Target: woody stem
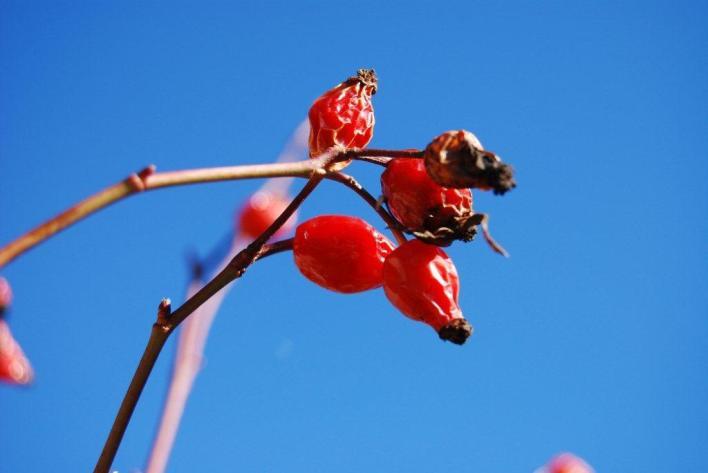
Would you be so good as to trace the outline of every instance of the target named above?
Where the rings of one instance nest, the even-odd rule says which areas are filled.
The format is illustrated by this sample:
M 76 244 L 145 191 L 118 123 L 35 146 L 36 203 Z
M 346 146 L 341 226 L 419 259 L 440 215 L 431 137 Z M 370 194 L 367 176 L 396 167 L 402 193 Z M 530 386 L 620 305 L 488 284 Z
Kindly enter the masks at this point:
M 370 157 L 369 162 L 384 157 L 414 157 L 421 152 L 392 150 L 371 150 L 364 149 L 342 151 L 337 154 L 328 153 L 317 158 L 298 162 L 233 166 L 162 172 L 156 172 L 155 167 L 150 166 L 103 190 L 87 198 L 0 248 L 0 269 L 17 257 L 65 229 L 94 213 L 118 201 L 138 193 L 176 186 L 244 179 L 282 177 L 308 177 L 312 172 L 324 169 L 323 165 L 326 159 L 334 159 L 333 162 Z

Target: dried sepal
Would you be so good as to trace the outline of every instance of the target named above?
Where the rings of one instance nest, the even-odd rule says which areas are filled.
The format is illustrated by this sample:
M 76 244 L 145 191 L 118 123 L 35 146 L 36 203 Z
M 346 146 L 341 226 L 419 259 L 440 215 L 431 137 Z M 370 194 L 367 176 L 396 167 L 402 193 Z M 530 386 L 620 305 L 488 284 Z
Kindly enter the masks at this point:
M 309 154 L 311 158 L 316 158 L 329 150 L 334 149 L 340 152 L 350 149 L 365 148 L 372 138 L 375 119 L 372 101 L 372 95 L 377 91 L 377 78 L 373 69 L 360 69 L 356 75 L 349 78 L 323 94 L 315 100 L 308 113 L 308 117 L 310 125 L 309 146 Z M 344 161 L 332 167 L 337 170 L 345 166 L 350 161 Z
M 470 211 L 460 212 L 445 223 L 434 228 L 430 226 L 426 226 L 428 229 L 420 231 L 407 231 L 417 238 L 432 244 L 443 247 L 448 246 L 457 240 L 467 242 L 472 241 L 478 233 L 476 228 L 482 221 L 481 214 L 477 214 Z
M 352 83 L 357 82 L 361 83 L 365 87 L 369 87 L 371 91 L 371 95 L 374 95 L 377 91 L 378 83 L 378 79 L 374 69 L 359 69 L 356 75 L 349 78 L 346 82 Z
M 498 156 L 493 153 L 484 150 L 479 140 L 471 132 L 464 130 L 455 130 L 446 132 L 435 138 L 426 148 L 424 152 L 424 160 L 427 171 L 433 180 L 443 187 L 464 188 L 475 188 L 483 190 L 493 190 L 495 194 L 503 194 L 516 186 L 511 166 L 504 164 Z
M 438 332 L 439 338 L 445 341 L 449 341 L 455 344 L 460 345 L 464 344 L 467 339 L 473 334 L 473 328 L 469 322 L 463 318 L 455 319 L 441 328 Z

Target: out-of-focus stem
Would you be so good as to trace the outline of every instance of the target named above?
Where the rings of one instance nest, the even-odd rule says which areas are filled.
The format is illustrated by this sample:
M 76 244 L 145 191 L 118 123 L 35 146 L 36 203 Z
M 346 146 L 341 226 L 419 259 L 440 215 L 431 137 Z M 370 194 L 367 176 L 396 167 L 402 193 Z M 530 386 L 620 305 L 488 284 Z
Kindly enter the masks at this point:
M 172 373 L 171 381 L 157 433 L 149 458 L 146 473 L 164 472 L 173 445 L 186 402 L 197 374 L 202 363 L 202 348 L 197 335 L 196 324 L 202 322 L 202 318 L 210 315 L 209 307 L 223 291 L 221 291 L 198 309 L 184 324 L 181 331 Z M 187 299 L 193 296 L 201 286 L 200 280 L 194 278 L 187 289 Z
M 166 469 L 187 401 L 203 362 L 205 345 L 213 321 L 231 285 L 227 285 L 204 304 L 184 322 L 179 334 L 171 378 L 160 419 L 145 471 L 149 473 L 164 473 Z M 192 296 L 203 284 L 203 271 L 208 268 L 217 268 L 217 272 L 222 270 L 229 262 L 247 243 L 243 236 L 230 230 L 228 242 L 218 244 L 217 248 L 228 247 L 225 252 L 208 256 L 198 268 L 198 272 L 192 271 L 192 280 L 188 286 L 186 299 Z M 297 127 L 279 155 L 276 162 L 292 162 L 305 159 L 308 147 L 309 122 L 306 118 Z M 286 199 L 293 177 L 268 179 L 260 188 L 258 192 L 272 193 Z M 292 246 L 292 240 L 286 240 L 268 245 L 268 249 L 273 251 L 286 249 Z
M 168 327 L 158 321 L 153 325 L 147 345 L 121 404 L 103 450 L 96 465 L 94 472 L 108 473 L 129 421 L 149 376 L 162 349 L 170 333 Z
M 172 377 L 160 422 L 147 464 L 146 473 L 161 473 L 165 471 L 188 397 L 203 361 L 203 350 L 211 323 L 227 291 L 226 286 L 202 305 L 184 322 L 179 339 L 176 358 L 174 363 Z M 267 256 L 292 249 L 293 239 L 287 239 L 267 245 L 259 258 L 261 259 Z M 234 248 L 220 266 L 219 270 L 223 269 L 229 261 L 243 246 L 238 238 L 234 244 Z M 187 292 L 187 299 L 192 296 L 201 288 L 201 283 L 197 280 L 192 280 Z
M 307 183 L 286 208 L 261 235 L 233 258 L 228 265 L 175 311 L 168 314 L 162 305 L 147 346 L 122 402 L 110 432 L 93 473 L 108 473 L 141 393 L 167 338 L 185 319 L 219 291 L 231 282 L 241 277 L 248 267 L 260 257 L 287 249 L 287 244 L 270 249 L 265 244 L 291 216 L 324 178 L 331 164 L 341 158 L 341 154 L 327 153 L 317 160 L 322 164 L 310 177 Z

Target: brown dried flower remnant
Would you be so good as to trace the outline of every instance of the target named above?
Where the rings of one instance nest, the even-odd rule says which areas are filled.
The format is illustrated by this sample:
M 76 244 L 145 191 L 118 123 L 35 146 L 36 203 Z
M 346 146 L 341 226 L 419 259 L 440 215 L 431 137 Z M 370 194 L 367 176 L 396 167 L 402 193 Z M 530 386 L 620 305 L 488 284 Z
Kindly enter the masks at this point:
M 484 150 L 480 142 L 471 132 L 464 130 L 454 130 L 443 133 L 432 141 L 426 148 L 424 152 L 424 159 L 427 172 L 438 184 L 446 187 L 463 188 L 475 188 L 483 190 L 493 190 L 495 194 L 503 194 L 516 186 L 511 166 L 504 164 L 498 156 L 493 153 Z

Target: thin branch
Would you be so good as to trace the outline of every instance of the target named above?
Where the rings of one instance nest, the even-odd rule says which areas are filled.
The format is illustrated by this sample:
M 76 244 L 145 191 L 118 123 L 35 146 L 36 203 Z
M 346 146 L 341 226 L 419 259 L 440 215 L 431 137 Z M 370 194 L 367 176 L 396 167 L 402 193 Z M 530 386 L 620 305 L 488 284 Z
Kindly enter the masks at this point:
M 161 473 L 165 471 L 183 412 L 192 387 L 202 364 L 204 346 L 210 325 L 223 298 L 228 291 L 226 286 L 211 298 L 186 319 L 182 325 L 171 382 L 157 434 L 153 443 L 145 471 L 147 473 Z M 293 238 L 265 245 L 258 260 L 291 249 Z M 198 291 L 202 284 L 198 279 L 194 279 L 189 287 L 186 297 L 190 297 Z M 231 255 L 227 257 L 219 267 L 223 268 L 230 261 Z M 234 245 L 234 254 L 242 245 L 237 241 Z
M 196 345 L 200 348 L 200 338 L 195 326 L 211 315 L 209 309 L 224 291 L 221 291 L 196 311 L 185 322 L 181 330 L 172 371 L 171 380 L 157 434 L 154 439 L 145 473 L 161 473 L 165 471 L 170 451 L 175 440 L 179 423 L 183 413 L 186 401 L 202 362 L 202 352 L 199 348 L 192 351 L 187 349 L 187 345 Z M 194 294 L 202 284 L 200 276 L 192 278 L 187 290 L 187 298 Z
M 0 269 L 20 255 L 64 229 L 113 203 L 137 193 L 174 186 L 242 179 L 296 176 L 308 176 L 315 170 L 322 166 L 322 161 L 318 159 L 297 162 L 210 168 L 156 173 L 153 165 L 98 193 L 91 196 L 20 237 L 0 249 Z
M 184 410 L 191 391 L 202 365 L 204 347 L 213 321 L 231 285 L 228 285 L 195 311 L 183 324 L 180 330 L 170 383 L 163 407 L 162 413 L 145 469 L 145 473 L 163 473 L 166 469 Z M 248 243 L 240 234 L 234 235 L 233 228 L 228 234 L 228 241 L 218 244 L 214 250 L 200 262 L 200 266 L 212 273 L 211 269 L 217 268 L 217 272 L 227 265 L 231 258 Z M 298 126 L 277 158 L 276 162 L 291 162 L 305 159 L 308 147 L 309 122 L 306 118 Z M 258 191 L 273 194 L 288 200 L 288 190 L 294 178 L 269 178 Z M 186 298 L 191 297 L 203 284 L 202 272 L 192 275 L 192 279 L 188 287 Z M 278 245 L 274 244 L 269 247 L 274 251 L 280 246 L 288 246 L 283 242 Z
M 201 337 L 207 336 L 194 326 L 209 323 L 211 319 L 226 292 L 226 287 L 212 297 L 186 320 L 180 336 L 180 344 L 168 396 L 158 432 L 151 450 L 146 470 L 147 473 L 162 473 L 166 468 L 169 456 L 177 431 L 180 419 L 188 396 L 201 364 L 203 340 L 199 343 L 200 336 L 196 334 L 201 332 Z M 328 179 L 344 184 L 364 199 L 384 220 L 400 244 L 405 243 L 405 237 L 398 228 L 398 224 L 388 212 L 381 207 L 380 203 L 351 176 L 341 173 L 327 174 Z M 259 259 L 274 254 L 292 249 L 293 238 L 268 244 L 261 253 Z M 195 293 L 201 284 L 190 284 L 189 297 Z M 186 337 L 190 340 L 183 342 L 191 347 L 191 352 L 181 345 Z M 232 257 L 227 255 L 227 259 L 218 267 L 223 268 Z
M 103 450 L 95 467 L 94 472 L 108 473 L 116 452 L 125 432 L 128 422 L 132 415 L 138 400 L 159 355 L 170 333 L 164 323 L 165 317 L 163 311 L 164 299 L 158 311 L 158 321 L 153 325 L 149 340 L 122 402 Z
M 286 251 L 292 250 L 293 246 L 294 238 L 290 238 L 271 243 L 265 246 L 260 255 L 258 259 L 262 259 L 266 257 Z
M 379 157 L 384 158 L 422 158 L 424 154 L 424 151 L 413 149 L 401 150 L 372 149 L 368 148 L 367 149 L 357 150 L 348 150 L 346 153 L 348 158 L 354 159 Z
M 25 252 L 64 229 L 117 201 L 138 193 L 174 186 L 245 179 L 280 177 L 305 177 L 318 170 L 322 170 L 324 161 L 334 158 L 333 162 L 366 157 L 420 157 L 420 151 L 376 150 L 361 150 L 333 151 L 317 158 L 294 162 L 209 168 L 156 173 L 154 166 L 149 166 L 137 173 L 132 174 L 124 180 L 105 189 L 89 197 L 16 239 L 0 249 L 0 269 Z
M 211 297 L 231 282 L 240 277 L 252 263 L 264 255 L 273 254 L 285 250 L 287 245 L 282 242 L 271 248 L 265 244 L 291 216 L 324 178 L 330 165 L 341 158 L 341 154 L 328 153 L 321 157 L 322 168 L 318 168 L 311 176 L 307 183 L 289 205 L 261 235 L 233 258 L 226 267 L 175 311 L 166 316 L 165 310 L 158 311 L 158 320 L 154 325 L 147 346 L 127 391 L 93 473 L 108 473 L 138 400 L 157 359 L 169 335 L 191 314 Z
M 394 158 L 386 157 L 378 157 L 362 156 L 353 158 L 354 160 L 366 162 L 378 165 L 383 167 L 387 167 L 388 163 Z
M 402 233 L 400 225 L 391 214 L 382 207 L 381 202 L 374 197 L 354 178 L 347 174 L 339 172 L 327 174 L 327 179 L 335 181 L 345 185 L 356 193 L 366 201 L 377 213 L 384 221 L 400 245 L 406 242 L 406 238 Z

